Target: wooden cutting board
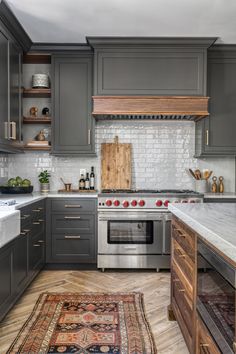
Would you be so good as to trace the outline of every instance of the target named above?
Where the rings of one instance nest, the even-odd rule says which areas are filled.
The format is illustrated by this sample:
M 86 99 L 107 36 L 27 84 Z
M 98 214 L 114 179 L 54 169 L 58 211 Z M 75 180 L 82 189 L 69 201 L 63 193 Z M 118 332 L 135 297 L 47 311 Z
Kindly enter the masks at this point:
M 112 143 L 102 143 L 101 146 L 101 189 L 131 189 L 131 143 L 119 143 L 117 135 Z

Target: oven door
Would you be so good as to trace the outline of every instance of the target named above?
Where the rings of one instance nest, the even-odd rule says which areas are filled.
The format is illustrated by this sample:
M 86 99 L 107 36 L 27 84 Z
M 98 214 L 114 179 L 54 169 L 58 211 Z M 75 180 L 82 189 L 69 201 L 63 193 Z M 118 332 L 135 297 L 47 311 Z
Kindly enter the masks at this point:
M 163 246 L 163 215 L 159 213 L 145 212 L 128 212 L 118 211 L 114 212 L 99 212 L 98 223 L 98 254 L 161 254 Z

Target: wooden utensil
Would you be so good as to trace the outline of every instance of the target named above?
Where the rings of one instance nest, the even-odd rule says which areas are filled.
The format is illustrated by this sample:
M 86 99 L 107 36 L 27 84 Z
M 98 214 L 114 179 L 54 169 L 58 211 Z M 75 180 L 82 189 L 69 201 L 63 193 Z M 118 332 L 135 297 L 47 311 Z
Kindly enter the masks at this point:
M 101 143 L 101 187 L 103 189 L 131 189 L 131 143 L 119 143 L 118 136 L 116 136 L 113 143 Z
M 201 180 L 201 171 L 198 169 L 197 169 L 194 171 L 195 177 L 197 180 Z
M 192 169 L 189 168 L 189 171 L 193 178 L 196 179 L 196 177 Z

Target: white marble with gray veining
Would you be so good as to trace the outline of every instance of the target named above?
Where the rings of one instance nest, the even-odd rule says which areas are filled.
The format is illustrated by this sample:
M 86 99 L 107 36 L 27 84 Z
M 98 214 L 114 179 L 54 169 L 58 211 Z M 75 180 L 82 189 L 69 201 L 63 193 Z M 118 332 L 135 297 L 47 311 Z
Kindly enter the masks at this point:
M 228 257 L 236 265 L 236 203 L 202 203 L 200 204 L 194 204 L 178 205 L 170 204 L 169 209 L 171 212 L 199 234 L 206 241 Z
M 6 210 L 8 211 L 1 210 L 0 213 L 0 248 L 4 246 L 7 243 L 16 237 L 20 234 L 20 211 L 18 210 Z
M 236 193 L 232 192 L 227 192 L 225 193 L 205 193 L 204 196 L 205 199 L 235 199 L 235 203 L 236 201 Z

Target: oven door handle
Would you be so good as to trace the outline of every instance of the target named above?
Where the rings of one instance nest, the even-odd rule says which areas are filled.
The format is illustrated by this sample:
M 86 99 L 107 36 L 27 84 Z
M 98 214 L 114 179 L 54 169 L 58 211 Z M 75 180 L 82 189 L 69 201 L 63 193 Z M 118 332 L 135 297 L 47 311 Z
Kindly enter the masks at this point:
M 139 220 L 144 221 L 162 221 L 163 219 L 163 217 L 162 216 L 150 215 L 149 216 L 145 215 L 127 215 L 127 214 L 122 216 L 117 214 L 113 216 L 99 216 L 98 219 L 100 221 L 141 221 Z

